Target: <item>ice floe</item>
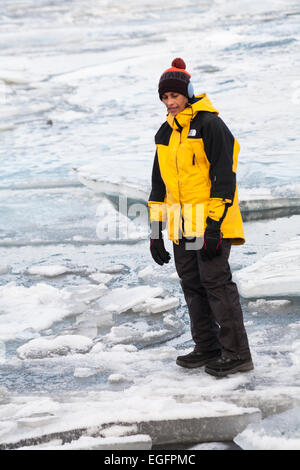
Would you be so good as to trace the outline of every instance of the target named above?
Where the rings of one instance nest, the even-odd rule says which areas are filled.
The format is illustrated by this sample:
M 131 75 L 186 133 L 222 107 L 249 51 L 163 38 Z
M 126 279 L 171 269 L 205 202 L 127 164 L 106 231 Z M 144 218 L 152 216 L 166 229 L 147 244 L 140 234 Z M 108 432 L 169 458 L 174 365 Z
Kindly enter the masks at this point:
M 262 311 L 272 310 L 270 311 L 281 309 L 285 307 L 287 307 L 291 305 L 291 300 L 283 299 L 272 300 L 262 299 L 256 299 L 258 300 L 248 302 L 248 307 L 251 309 L 264 310 Z
M 100 273 L 94 273 L 89 276 L 90 279 L 98 283 L 108 284 L 109 283 L 113 280 L 113 276 L 107 273 L 103 273 L 99 272 Z
M 0 340 L 5 341 L 15 338 L 26 329 L 31 328 L 38 332 L 51 327 L 53 323 L 75 313 L 69 301 L 71 295 L 65 291 L 43 283 L 39 283 L 30 287 L 19 286 L 12 282 L 0 287 L 0 309 L 4 312 L 0 317 Z
M 150 299 L 157 297 L 165 296 L 165 290 L 160 287 L 153 287 L 145 285 L 143 286 L 138 286 L 129 288 L 127 287 L 123 287 L 112 289 L 104 296 L 97 301 L 97 306 L 107 312 L 111 312 L 120 313 L 124 312 L 144 303 L 146 301 L 150 302 L 149 298 Z
M 240 270 L 235 272 L 235 280 L 237 281 L 240 293 L 244 298 L 259 297 L 300 296 L 300 239 L 299 237 L 279 246 L 279 250 L 268 254 L 255 263 Z
M 78 353 L 86 353 L 92 348 L 93 344 L 92 340 L 84 336 L 76 335 L 62 335 L 54 338 L 43 337 L 34 339 L 25 344 L 17 349 L 18 356 L 22 359 L 41 359 L 47 357 L 51 357 L 59 355 L 64 355 Z
M 118 392 L 102 393 L 92 400 L 88 397 L 74 398 L 71 403 L 59 402 L 44 399 L 40 400 L 39 406 L 35 406 L 34 398 L 27 397 L 26 405 L 21 397 L 14 403 L 10 404 L 10 419 L 6 419 L 0 446 L 18 447 L 17 443 L 25 441 L 27 445 L 47 442 L 47 437 L 55 432 L 57 438 L 63 438 L 68 442 L 82 436 L 101 437 L 112 439 L 111 446 L 116 438 L 125 433 L 145 434 L 151 437 L 153 444 L 161 443 L 196 442 L 216 440 L 230 440 L 245 428 L 248 424 L 258 422 L 261 416 L 259 411 L 255 408 L 245 408 L 219 401 L 210 402 L 206 401 L 190 403 L 177 403 L 174 399 L 165 397 L 161 399 L 140 396 L 129 394 L 124 391 L 121 396 Z M 0 412 L 0 416 L 3 420 L 6 411 L 2 408 Z M 12 425 L 15 421 L 19 424 L 17 429 Z M 117 407 L 115 400 L 118 396 Z M 44 436 L 40 438 L 42 430 Z
M 270 416 L 263 420 L 259 423 L 251 424 L 241 433 L 235 437 L 234 441 L 244 450 L 300 450 L 300 408 L 298 407 L 276 415 Z
M 28 268 L 27 270 L 28 274 L 34 275 L 38 275 L 46 277 L 55 277 L 66 273 L 70 270 L 65 266 L 59 265 L 48 265 L 50 266 L 42 265 L 36 265 L 38 266 L 33 266 Z

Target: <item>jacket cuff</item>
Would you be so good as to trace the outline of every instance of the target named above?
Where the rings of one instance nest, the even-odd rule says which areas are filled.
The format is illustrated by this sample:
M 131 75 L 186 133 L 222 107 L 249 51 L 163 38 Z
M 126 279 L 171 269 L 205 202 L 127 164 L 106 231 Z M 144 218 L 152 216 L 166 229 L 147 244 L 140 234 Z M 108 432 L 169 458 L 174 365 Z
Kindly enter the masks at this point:
M 226 208 L 227 208 L 231 205 L 232 201 L 229 199 L 214 198 L 210 198 L 208 206 L 208 217 L 213 220 L 219 222 L 217 221 L 222 221 L 224 217 L 225 217 L 227 212 Z

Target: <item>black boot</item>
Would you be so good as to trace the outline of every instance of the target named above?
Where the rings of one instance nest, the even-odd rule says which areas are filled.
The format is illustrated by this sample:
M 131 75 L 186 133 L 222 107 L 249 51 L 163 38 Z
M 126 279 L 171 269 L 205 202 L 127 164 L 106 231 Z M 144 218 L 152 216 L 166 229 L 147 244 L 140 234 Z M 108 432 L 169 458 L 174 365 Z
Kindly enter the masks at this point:
M 246 372 L 254 369 L 253 363 L 251 357 L 244 359 L 232 359 L 222 357 L 210 363 L 205 367 L 205 372 L 212 375 L 219 377 L 224 377 L 230 374 L 241 372 Z
M 194 368 L 201 367 L 209 363 L 210 361 L 215 360 L 220 357 L 221 353 L 222 352 L 218 350 L 210 351 L 205 353 L 201 352 L 198 352 L 194 350 L 195 351 L 193 351 L 186 355 L 180 356 L 177 357 L 176 364 L 183 367 L 190 368 Z

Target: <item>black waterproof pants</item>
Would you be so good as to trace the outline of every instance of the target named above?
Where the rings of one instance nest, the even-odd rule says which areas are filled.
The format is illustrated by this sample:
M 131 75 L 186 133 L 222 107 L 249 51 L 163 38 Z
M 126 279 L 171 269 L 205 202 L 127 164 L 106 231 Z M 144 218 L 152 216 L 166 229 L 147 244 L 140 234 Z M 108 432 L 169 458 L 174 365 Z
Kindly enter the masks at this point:
M 199 249 L 186 249 L 186 244 L 192 245 L 186 238 L 179 239 L 179 245 L 173 243 L 175 266 L 178 273 L 190 316 L 191 330 L 192 337 L 195 343 L 195 351 L 204 352 L 215 350 L 221 350 L 223 356 L 235 359 L 246 359 L 251 357 L 247 336 L 244 325 L 238 290 L 236 285 L 232 280 L 232 275 L 228 261 L 231 247 L 231 239 L 224 239 L 222 245 L 222 255 L 206 261 L 202 261 Z

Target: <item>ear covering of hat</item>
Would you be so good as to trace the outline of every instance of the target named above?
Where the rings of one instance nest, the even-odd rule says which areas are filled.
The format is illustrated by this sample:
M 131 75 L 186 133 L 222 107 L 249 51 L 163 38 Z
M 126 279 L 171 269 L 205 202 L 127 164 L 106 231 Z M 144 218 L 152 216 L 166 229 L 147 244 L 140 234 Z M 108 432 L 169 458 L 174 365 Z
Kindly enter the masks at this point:
M 171 67 L 163 72 L 161 76 L 159 81 L 158 90 L 159 96 L 161 100 L 164 93 L 169 92 L 176 92 L 181 94 L 189 98 L 188 87 L 190 80 L 191 75 L 186 71 L 186 65 L 183 59 L 179 58 L 175 58 L 172 62 Z

